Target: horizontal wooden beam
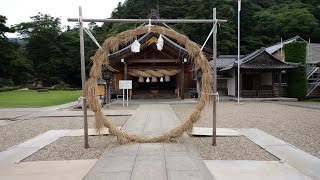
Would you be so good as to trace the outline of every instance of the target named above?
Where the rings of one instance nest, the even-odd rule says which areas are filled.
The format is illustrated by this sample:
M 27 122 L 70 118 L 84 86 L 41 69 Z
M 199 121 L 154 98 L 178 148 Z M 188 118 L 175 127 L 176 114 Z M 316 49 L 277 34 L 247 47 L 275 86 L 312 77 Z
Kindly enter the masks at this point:
M 128 68 L 129 70 L 134 69 L 150 69 L 154 70 L 161 69 L 180 69 L 180 66 L 128 66 Z
M 208 19 L 152 19 L 151 22 L 154 23 L 194 23 L 198 24 L 205 23 L 211 23 L 211 24 L 217 21 L 218 22 L 220 23 L 227 22 L 227 20 L 223 20 L 217 19 L 218 20 Z M 114 23 L 121 23 L 119 22 L 128 23 L 149 23 L 149 19 L 97 19 L 83 18 L 82 21 L 85 22 L 95 22 Z M 68 18 L 66 19 L 70 22 L 78 22 L 79 20 L 79 18 Z
M 124 60 L 128 63 L 168 63 L 181 62 L 181 60 L 173 59 L 126 59 Z

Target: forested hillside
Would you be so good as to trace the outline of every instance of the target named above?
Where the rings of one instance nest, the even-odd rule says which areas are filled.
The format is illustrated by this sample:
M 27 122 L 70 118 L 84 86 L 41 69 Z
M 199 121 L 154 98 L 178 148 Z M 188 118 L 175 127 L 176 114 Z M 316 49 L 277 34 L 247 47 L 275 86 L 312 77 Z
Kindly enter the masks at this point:
M 52 17 L 45 14 L 35 14 L 35 16 L 31 17 L 30 22 L 23 22 L 11 28 L 5 26 L 6 19 L 5 15 L 0 17 L 0 86 L 14 84 L 23 84 L 27 82 L 37 81 L 41 81 L 46 85 L 62 84 L 65 85 L 79 86 L 81 82 L 80 79 L 79 42 L 78 27 L 61 27 L 61 20 L 56 17 Z M 320 0 L 242 0 L 241 23 L 241 53 L 246 54 L 258 48 L 272 44 L 280 41 L 280 38 L 286 39 L 294 36 L 299 35 L 307 40 L 310 38 L 312 42 L 320 42 Z M 221 25 L 218 30 L 218 52 L 221 54 L 236 54 L 237 50 L 237 0 L 215 0 L 214 2 L 206 0 L 159 0 L 159 7 L 160 17 L 171 19 L 175 18 L 202 19 L 212 18 L 212 11 L 213 7 L 217 7 L 217 17 L 220 19 L 226 19 L 229 21 Z M 127 0 L 123 4 L 119 3 L 117 8 L 112 13 L 112 18 L 147 18 L 151 9 L 157 9 L 157 0 Z M 212 25 L 206 24 L 172 24 L 171 27 L 180 32 L 190 37 L 190 39 L 200 44 L 204 42 L 210 30 Z M 92 32 L 101 44 L 107 36 L 114 35 L 121 31 L 139 26 L 141 24 L 127 24 L 123 23 L 111 24 L 105 24 L 101 26 L 96 26 L 95 23 L 90 23 L 89 26 Z M 14 31 L 19 32 L 24 38 L 23 44 L 15 44 L 8 40 L 4 35 L 5 32 L 11 32 Z M 96 45 L 86 36 L 85 39 L 85 51 L 89 52 L 96 49 Z M 87 70 L 90 66 L 90 61 L 88 56 L 86 59 Z M 210 48 L 212 43 L 209 41 L 207 46 Z

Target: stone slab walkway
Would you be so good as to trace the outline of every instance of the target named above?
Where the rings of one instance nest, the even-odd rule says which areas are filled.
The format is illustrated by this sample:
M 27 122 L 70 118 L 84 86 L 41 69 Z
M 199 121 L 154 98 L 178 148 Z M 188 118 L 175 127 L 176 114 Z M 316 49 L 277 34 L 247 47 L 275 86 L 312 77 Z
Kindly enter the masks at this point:
M 115 180 L 119 179 L 124 180 L 136 180 L 147 179 L 160 180 L 191 179 L 198 180 L 207 179 L 213 179 L 213 178 L 194 146 L 188 143 L 188 137 L 184 136 L 184 143 L 161 143 L 139 144 L 118 145 L 116 142 L 113 142 L 93 167 L 84 179 L 89 180 L 94 179 Z M 148 105 L 140 105 L 134 114 L 128 121 L 122 129 L 127 132 L 139 135 L 154 135 L 166 132 L 180 124 L 179 120 L 174 112 L 168 104 L 150 104 Z
M 44 116 L 53 112 L 63 109 L 67 109 L 72 106 L 73 106 L 78 102 L 72 102 L 64 104 L 55 106 L 44 107 L 40 107 L 36 108 L 37 107 L 27 108 L 0 108 L 0 120 L 8 120 L 12 121 L 25 120 L 31 120 L 37 118 L 41 116 Z
M 55 141 L 59 138 L 64 136 L 68 133 L 70 133 L 70 130 L 51 130 L 44 133 L 18 145 L 12 147 L 4 151 L 0 152 L 0 169 L 10 167 L 14 165 L 15 163 L 19 163 L 24 159 L 32 154 L 36 152 L 40 149 L 51 143 Z M 0 178 L 1 180 L 1 175 Z
M 312 180 L 310 178 L 288 164 L 286 163 L 281 163 L 277 161 L 257 161 L 235 160 L 206 160 L 205 162 L 211 172 L 214 172 L 214 178 L 218 180 L 235 180 L 233 179 L 242 180 L 247 180 L 251 179 L 258 180 L 282 180 L 286 179 L 295 180 Z
M 93 159 L 91 160 L 80 160 L 58 161 L 45 161 L 27 162 L 23 162 L 18 164 L 14 164 L 13 166 L 5 168 L 0 168 L 0 179 L 3 180 L 59 180 L 63 179 L 68 180 L 79 180 L 83 178 L 93 166 L 97 160 Z
M 310 177 L 313 179 L 320 179 L 320 159 L 307 153 L 292 145 L 273 136 L 262 131 L 258 129 L 252 128 L 242 128 L 237 130 L 240 134 L 245 136 L 252 141 L 270 153 L 277 157 L 283 162 L 285 162 L 291 166 L 295 168 L 301 172 L 305 175 Z
M 193 127 L 191 134 L 191 135 L 196 136 L 212 136 L 213 134 L 213 130 L 212 128 L 198 127 Z M 229 128 L 216 128 L 216 136 L 221 137 L 236 136 L 240 136 L 240 135 L 236 130 Z

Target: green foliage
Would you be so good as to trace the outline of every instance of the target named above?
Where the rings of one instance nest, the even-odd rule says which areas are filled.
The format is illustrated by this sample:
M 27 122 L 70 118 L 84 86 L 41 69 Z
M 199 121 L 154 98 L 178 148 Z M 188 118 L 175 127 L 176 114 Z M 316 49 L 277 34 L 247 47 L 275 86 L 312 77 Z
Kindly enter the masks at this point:
M 297 98 L 300 100 L 302 100 L 306 98 L 307 90 L 307 78 L 306 67 L 304 66 L 299 69 L 294 71 L 289 71 L 288 74 L 288 91 L 289 97 L 292 97 Z M 306 43 L 304 42 L 293 42 L 295 43 L 291 43 L 284 45 L 285 59 L 287 62 L 300 63 L 303 65 L 307 64 L 306 63 Z
M 16 90 L 21 89 L 21 86 L 7 87 L 8 86 L 2 87 L 1 86 L 1 82 L 0 85 L 0 92 L 3 92 Z
M 276 34 L 285 39 L 288 38 L 294 37 L 295 35 L 299 35 L 306 38 L 316 30 L 319 25 L 319 21 L 315 17 L 310 11 L 310 5 L 299 2 L 298 0 L 294 2 L 277 5 L 256 13 L 254 17 L 256 20 L 256 24 L 255 31 L 263 34 L 268 33 Z
M 13 81 L 10 79 L 6 79 L 0 78 L 0 88 L 3 87 L 10 87 L 14 85 Z
M 81 96 L 81 91 L 53 91 L 49 90 L 49 92 L 43 93 L 39 93 L 35 90 L 13 90 L 15 91 L 0 92 L 0 107 L 40 107 L 57 105 L 75 101 Z
M 58 41 L 59 34 L 61 33 L 60 26 L 60 18 L 51 17 L 50 15 L 38 13 L 36 16 L 31 16 L 31 22 L 23 22 L 15 26 L 16 30 L 28 40 L 26 47 L 26 58 L 32 61 L 34 69 L 34 76 L 43 81 L 45 85 L 50 85 L 47 80 L 56 74 L 59 68 L 61 53 L 58 47 L 59 42 Z
M 60 81 L 59 84 L 55 85 L 54 88 L 55 89 L 64 89 L 71 88 L 69 87 L 71 86 L 66 83 L 62 81 Z
M 320 102 L 320 98 L 312 98 L 307 100 L 305 101 L 307 102 Z
M 318 67 L 320 67 L 320 62 L 319 62 L 315 65 Z
M 14 32 L 14 29 L 10 28 L 5 25 L 7 18 L 4 16 L 0 15 L 0 39 L 6 38 L 4 34 L 4 33 L 9 32 Z
M 23 84 L 27 82 L 42 81 L 45 86 L 51 86 L 57 84 L 62 81 L 73 87 L 80 87 L 81 83 L 80 72 L 79 31 L 77 24 L 74 28 L 67 27 L 62 31 L 60 25 L 60 19 L 46 14 L 39 13 L 31 18 L 31 22 L 23 22 L 15 26 L 15 29 L 5 26 L 6 17 L 0 15 L 0 77 L 14 80 L 14 84 Z M 306 39 L 310 38 L 314 42 L 320 42 L 320 11 L 319 0 L 242 0 L 241 23 L 241 54 L 247 54 L 259 48 L 273 44 L 280 41 L 280 38 L 286 39 L 299 35 Z M 217 8 L 217 18 L 222 19 L 227 19 L 229 22 L 220 24 L 217 35 L 218 43 L 217 49 L 219 54 L 237 54 L 237 1 L 229 0 L 210 1 L 206 0 L 126 0 L 115 8 L 111 15 L 112 18 L 148 18 L 151 9 L 157 9 L 157 2 L 159 2 L 160 17 L 166 19 L 211 19 L 213 6 Z M 168 24 L 175 30 L 186 35 L 201 46 L 212 28 L 212 24 Z M 94 23 L 89 23 L 89 28 L 101 45 L 107 37 L 115 35 L 120 32 L 140 26 L 142 24 L 117 23 L 98 26 Z M 93 41 L 85 34 L 85 54 L 87 55 L 85 61 L 87 73 L 91 65 L 91 61 L 88 54 L 95 51 L 97 47 Z M 8 41 L 3 33 L 12 32 L 15 30 L 24 36 L 24 44 L 15 44 Z M 212 38 L 210 38 L 206 46 L 208 48 L 212 48 Z
M 26 81 L 32 68 L 32 62 L 28 60 L 25 56 L 25 53 L 24 48 L 17 44 L 10 42 L 9 41 L 4 35 L 4 33 L 9 32 L 14 32 L 14 28 L 9 28 L 5 26 L 6 21 L 6 17 L 0 15 L 0 65 L 1 63 L 0 72 L 0 77 L 7 78 L 13 80 L 15 84 L 19 84 L 23 82 L 24 81 Z M 9 85 L 13 86 L 13 83 Z

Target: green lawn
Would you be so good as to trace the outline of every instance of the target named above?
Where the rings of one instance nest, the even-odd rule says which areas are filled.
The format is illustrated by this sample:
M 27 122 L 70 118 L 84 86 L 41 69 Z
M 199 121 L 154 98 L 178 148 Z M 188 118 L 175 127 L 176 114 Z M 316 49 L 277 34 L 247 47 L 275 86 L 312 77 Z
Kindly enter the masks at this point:
M 306 100 L 306 102 L 320 102 L 320 98 L 311 98 L 313 99 Z
M 54 91 L 44 92 L 38 93 L 37 91 L 33 90 L 16 90 L 12 91 L 0 92 L 0 107 L 42 107 L 49 106 L 58 105 L 70 102 L 75 101 L 81 96 L 82 92 L 80 91 Z

